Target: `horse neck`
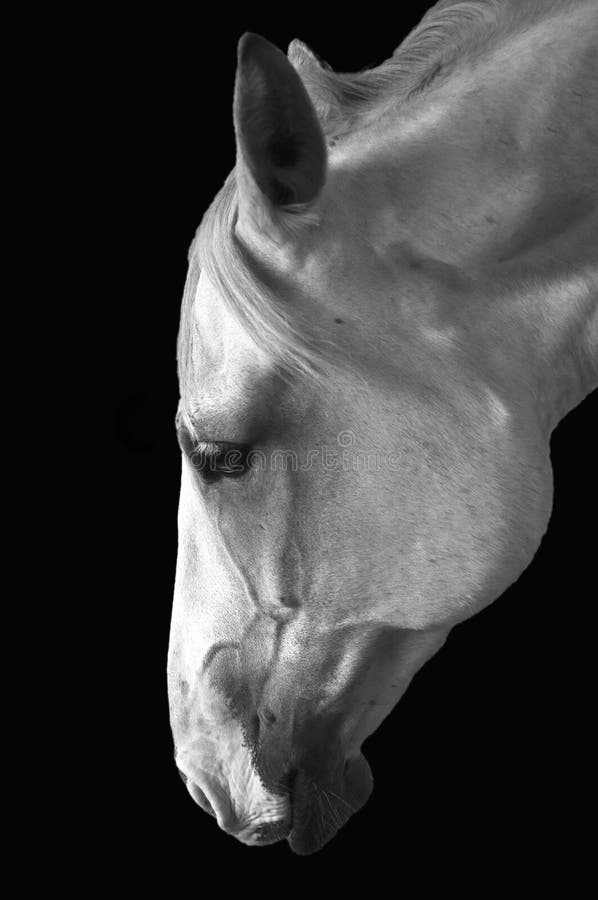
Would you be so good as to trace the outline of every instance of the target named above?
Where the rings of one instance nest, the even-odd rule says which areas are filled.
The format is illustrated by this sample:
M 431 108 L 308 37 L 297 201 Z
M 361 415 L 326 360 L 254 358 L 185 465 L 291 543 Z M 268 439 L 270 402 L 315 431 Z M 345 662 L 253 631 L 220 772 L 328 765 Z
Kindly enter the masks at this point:
M 582 16 L 545 22 L 516 39 L 515 45 L 479 64 L 474 71 L 456 76 L 417 103 L 386 116 L 337 151 L 334 190 L 345 194 L 344 211 L 334 226 L 340 233 L 358 230 L 378 256 L 396 256 L 434 277 L 442 318 L 454 317 L 491 368 L 493 381 L 517 396 L 524 381 L 541 424 L 549 431 L 598 384 L 598 272 L 595 249 L 598 232 L 598 189 L 595 158 L 596 131 L 598 127 L 598 82 L 592 36 L 596 19 Z M 359 218 L 350 214 L 357 205 Z

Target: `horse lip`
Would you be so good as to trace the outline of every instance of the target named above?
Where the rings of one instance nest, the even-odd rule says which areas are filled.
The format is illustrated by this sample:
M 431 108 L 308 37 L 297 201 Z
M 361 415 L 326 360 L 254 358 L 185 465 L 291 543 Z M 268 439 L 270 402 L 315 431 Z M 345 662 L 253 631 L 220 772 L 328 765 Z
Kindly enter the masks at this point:
M 337 773 L 337 778 L 325 778 L 321 772 L 317 780 L 301 769 L 294 778 L 292 800 L 292 827 L 287 839 L 291 850 L 298 855 L 310 855 L 318 851 L 333 838 L 346 823 L 368 800 L 372 792 L 373 782 L 370 768 L 364 756 L 360 754 L 345 761 L 341 774 Z M 325 823 L 317 813 L 317 804 L 326 802 L 334 816 Z M 313 785 L 318 789 L 312 793 L 310 789 Z
M 316 823 L 315 810 L 318 800 L 311 790 L 315 783 L 315 778 L 305 771 L 298 771 L 293 775 L 291 797 L 291 825 L 287 838 L 291 850 L 300 855 L 308 855 L 317 851 L 334 836 L 339 827 L 329 826 L 321 829 Z
M 287 819 L 284 820 L 267 823 L 259 827 L 253 835 L 253 842 L 260 844 L 271 844 L 283 840 L 288 839 L 292 829 L 292 823 Z

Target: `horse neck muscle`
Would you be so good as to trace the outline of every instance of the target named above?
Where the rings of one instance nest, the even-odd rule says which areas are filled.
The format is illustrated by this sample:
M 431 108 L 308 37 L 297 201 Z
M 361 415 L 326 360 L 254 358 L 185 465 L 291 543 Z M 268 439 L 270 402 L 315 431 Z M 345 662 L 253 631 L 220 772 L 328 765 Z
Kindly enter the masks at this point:
M 539 23 L 472 66 L 467 65 L 420 99 L 385 114 L 333 151 L 331 196 L 345 195 L 332 228 L 340 232 L 358 229 L 362 238 L 380 255 L 406 249 L 417 265 L 439 272 L 440 284 L 448 272 L 472 286 L 456 315 L 468 321 L 467 332 L 486 347 L 491 334 L 495 379 L 509 381 L 513 371 L 523 373 L 539 418 L 548 431 L 598 383 L 598 272 L 595 247 L 598 230 L 598 184 L 595 155 L 598 126 L 598 72 L 595 59 L 596 16 L 591 4 L 580 4 L 579 8 Z M 346 215 L 357 206 L 360 216 Z

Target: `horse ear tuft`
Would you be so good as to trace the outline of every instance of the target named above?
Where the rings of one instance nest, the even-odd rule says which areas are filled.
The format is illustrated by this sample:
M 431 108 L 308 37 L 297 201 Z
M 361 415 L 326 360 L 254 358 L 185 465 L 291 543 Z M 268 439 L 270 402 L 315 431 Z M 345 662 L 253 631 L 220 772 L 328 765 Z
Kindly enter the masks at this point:
M 263 194 L 275 206 L 311 203 L 316 198 L 324 185 L 326 174 L 326 144 L 317 114 L 301 79 L 285 55 L 277 48 L 259 35 L 247 33 L 239 41 L 234 103 L 234 121 L 237 140 L 237 155 Z

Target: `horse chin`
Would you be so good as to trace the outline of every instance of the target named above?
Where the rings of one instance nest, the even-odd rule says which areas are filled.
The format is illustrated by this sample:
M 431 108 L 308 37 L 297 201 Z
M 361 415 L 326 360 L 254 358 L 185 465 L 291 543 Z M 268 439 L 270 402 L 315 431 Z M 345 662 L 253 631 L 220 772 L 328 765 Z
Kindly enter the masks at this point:
M 309 855 L 315 853 L 331 840 L 350 817 L 365 805 L 373 790 L 373 779 L 370 767 L 364 756 L 360 754 L 346 763 L 344 772 L 340 776 L 323 778 L 320 774 L 316 779 L 308 772 L 300 770 L 296 776 L 293 791 L 293 821 L 288 840 L 291 850 L 298 855 Z

